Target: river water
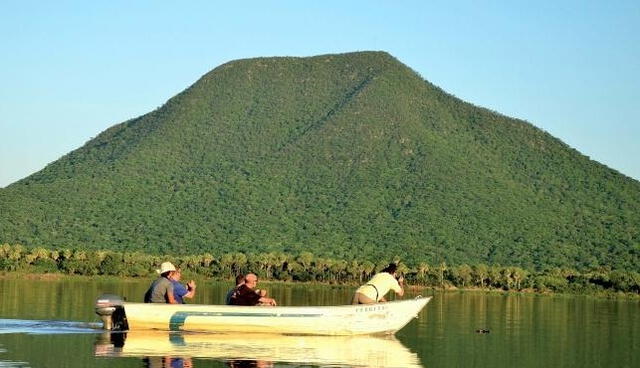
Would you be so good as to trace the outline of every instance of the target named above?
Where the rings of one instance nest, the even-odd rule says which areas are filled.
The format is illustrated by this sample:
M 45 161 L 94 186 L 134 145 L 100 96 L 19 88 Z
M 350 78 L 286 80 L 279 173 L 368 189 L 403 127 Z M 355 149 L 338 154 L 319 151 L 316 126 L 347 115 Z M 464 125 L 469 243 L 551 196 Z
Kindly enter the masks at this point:
M 98 320 L 93 311 L 94 300 L 102 293 L 112 293 L 126 297 L 130 301 L 141 301 L 150 280 L 99 281 L 73 279 L 69 280 L 0 280 L 0 367 L 320 367 L 636 367 L 640 367 L 640 302 L 627 300 L 607 300 L 576 296 L 509 295 L 475 292 L 421 292 L 434 297 L 419 316 L 393 337 L 311 337 L 258 335 L 254 336 L 155 332 L 105 333 L 98 328 Z M 349 302 L 353 287 L 269 284 L 265 286 L 281 305 L 335 305 Z M 198 280 L 198 290 L 194 303 L 221 304 L 231 283 Z M 415 296 L 418 292 L 409 292 L 407 297 Z

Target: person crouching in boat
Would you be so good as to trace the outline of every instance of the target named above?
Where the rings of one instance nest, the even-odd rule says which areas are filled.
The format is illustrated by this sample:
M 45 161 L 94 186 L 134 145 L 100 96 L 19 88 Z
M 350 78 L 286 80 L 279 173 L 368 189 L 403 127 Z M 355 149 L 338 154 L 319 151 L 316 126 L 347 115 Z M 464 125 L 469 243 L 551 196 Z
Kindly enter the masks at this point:
M 194 280 L 190 280 L 186 285 L 186 286 L 180 283 L 181 275 L 181 269 L 177 269 L 169 274 L 169 278 L 173 285 L 174 293 L 173 291 L 174 298 L 178 304 L 184 304 L 184 298 L 193 298 L 195 295 L 196 284 Z
M 366 284 L 359 287 L 356 291 L 351 304 L 371 304 L 379 302 L 386 302 L 385 296 L 390 290 L 394 290 L 398 296 L 403 296 L 404 292 L 403 287 L 403 277 L 397 278 L 396 272 L 397 270 L 397 264 L 392 263 L 371 278 Z
M 276 306 L 277 304 L 275 300 L 266 296 L 266 291 L 262 290 L 258 291 L 256 288 L 258 280 L 257 275 L 250 273 L 246 275 L 245 274 L 244 283 L 237 288 L 231 297 L 231 305 L 249 306 L 262 305 Z
M 171 262 L 163 262 L 161 268 L 156 272 L 160 273 L 160 277 L 153 282 L 145 294 L 144 299 L 144 303 L 162 303 L 177 304 L 174 295 L 174 290 L 173 285 L 170 279 L 171 274 L 177 270 Z

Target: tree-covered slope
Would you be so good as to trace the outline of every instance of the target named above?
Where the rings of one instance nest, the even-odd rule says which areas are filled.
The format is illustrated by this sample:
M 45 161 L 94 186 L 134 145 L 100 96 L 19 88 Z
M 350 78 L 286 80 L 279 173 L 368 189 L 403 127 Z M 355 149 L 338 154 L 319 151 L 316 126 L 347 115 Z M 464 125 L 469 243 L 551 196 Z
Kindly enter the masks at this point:
M 640 269 L 640 183 L 587 158 L 533 125 L 463 102 L 427 82 L 384 52 L 364 52 L 303 58 L 261 58 L 235 61 L 219 66 L 154 112 L 112 127 L 39 172 L 0 190 L 0 242 L 61 247 L 79 247 L 154 252 L 199 253 L 210 251 L 311 251 L 320 256 L 371 259 L 399 256 L 406 262 L 491 263 L 537 268 L 556 266 Z

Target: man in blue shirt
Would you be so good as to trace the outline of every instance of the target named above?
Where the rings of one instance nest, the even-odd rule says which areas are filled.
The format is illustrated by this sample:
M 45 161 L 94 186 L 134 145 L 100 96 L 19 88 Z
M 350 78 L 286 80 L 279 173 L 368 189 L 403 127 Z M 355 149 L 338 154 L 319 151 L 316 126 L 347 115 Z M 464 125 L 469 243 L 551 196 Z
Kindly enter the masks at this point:
M 172 272 L 169 279 L 173 285 L 173 293 L 175 301 L 180 304 L 184 304 L 184 298 L 194 298 L 195 294 L 196 285 L 193 279 L 186 284 L 186 287 L 180 283 L 181 275 L 181 269 L 177 269 L 173 272 Z

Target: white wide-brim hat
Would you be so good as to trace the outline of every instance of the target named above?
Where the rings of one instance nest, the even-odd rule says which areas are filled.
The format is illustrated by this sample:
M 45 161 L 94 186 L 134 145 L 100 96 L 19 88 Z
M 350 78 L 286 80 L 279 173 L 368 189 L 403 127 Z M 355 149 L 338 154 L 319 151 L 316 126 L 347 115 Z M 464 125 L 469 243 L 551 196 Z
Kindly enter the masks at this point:
M 162 262 L 160 269 L 156 271 L 160 274 L 164 274 L 163 273 L 176 270 L 175 266 L 170 262 L 164 262 L 163 264 Z

